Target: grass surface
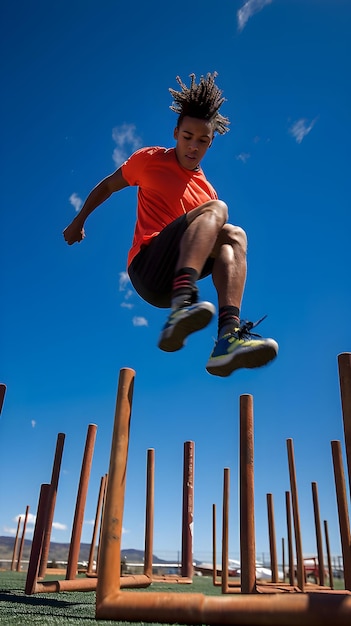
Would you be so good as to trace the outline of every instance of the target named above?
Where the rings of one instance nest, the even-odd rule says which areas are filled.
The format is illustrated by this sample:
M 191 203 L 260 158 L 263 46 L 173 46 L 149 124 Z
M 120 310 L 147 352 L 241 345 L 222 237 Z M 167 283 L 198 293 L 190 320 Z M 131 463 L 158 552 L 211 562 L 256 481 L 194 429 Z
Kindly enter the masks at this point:
M 128 626 L 136 626 L 136 623 L 101 620 L 95 621 L 95 592 L 67 592 L 44 594 L 25 595 L 24 591 L 26 579 L 26 573 L 9 572 L 0 572 L 0 624 L 6 626 L 27 626 L 33 624 L 37 624 L 41 626 L 97 626 L 101 625 Z M 177 592 L 187 593 L 192 592 L 202 593 L 206 595 L 215 595 L 220 594 L 220 588 L 213 586 L 211 577 L 194 577 L 194 582 L 190 584 L 153 583 L 151 587 L 141 590 L 150 592 L 154 591 Z M 52 576 L 51 579 L 56 580 L 64 577 Z M 44 580 L 50 580 L 49 575 Z M 139 622 L 138 626 L 144 623 Z
M 144 622 L 133 623 L 104 620 L 95 621 L 95 592 L 88 592 L 78 591 L 43 594 L 25 595 L 24 591 L 26 579 L 26 573 L 3 571 L 0 575 L 0 624 L 4 626 L 25 626 L 36 624 L 43 626 L 97 626 L 101 625 L 128 626 L 141 626 Z M 150 587 L 139 591 L 146 592 L 160 591 L 178 593 L 201 593 L 207 595 L 221 595 L 221 587 L 214 587 L 210 577 L 194 577 L 192 584 L 153 583 Z M 339 580 L 335 582 L 335 588 L 344 589 L 344 581 Z M 56 580 L 64 578 L 63 576 L 47 576 L 44 580 Z M 158 626 L 155 622 L 152 626 Z

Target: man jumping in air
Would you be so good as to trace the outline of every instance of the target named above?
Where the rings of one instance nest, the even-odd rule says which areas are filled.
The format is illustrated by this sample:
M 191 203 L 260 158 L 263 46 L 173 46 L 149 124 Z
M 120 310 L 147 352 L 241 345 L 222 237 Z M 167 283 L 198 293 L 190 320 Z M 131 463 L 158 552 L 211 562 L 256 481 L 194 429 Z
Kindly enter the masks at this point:
M 189 88 L 177 77 L 180 90 L 169 89 L 173 99 L 171 109 L 178 114 L 174 137 L 176 144 L 174 148 L 148 147 L 136 151 L 113 173 L 101 181 L 90 193 L 80 211 L 64 232 L 64 237 L 69 246 L 85 238 L 84 225 L 87 217 L 114 193 L 128 186 L 138 186 L 137 217 L 132 246 L 129 251 L 127 264 L 129 277 L 137 293 L 147 302 L 157 307 L 170 308 L 170 313 L 161 333 L 158 345 L 161 350 L 172 352 L 182 348 L 188 335 L 207 326 L 216 311 L 212 303 L 199 300 L 197 281 L 211 274 L 218 298 L 218 337 L 206 366 L 208 373 L 219 376 L 227 376 L 239 368 L 253 368 L 265 365 L 278 355 L 278 343 L 272 339 L 263 338 L 251 331 L 258 323 L 240 322 L 240 311 L 246 278 L 247 267 L 246 260 L 247 238 L 242 228 L 228 223 L 228 208 L 205 177 L 200 163 L 212 143 L 215 133 L 223 134 L 228 131 L 229 119 L 220 115 L 219 110 L 224 101 L 221 90 L 214 84 L 217 73 L 201 76 L 199 84 L 192 73 Z

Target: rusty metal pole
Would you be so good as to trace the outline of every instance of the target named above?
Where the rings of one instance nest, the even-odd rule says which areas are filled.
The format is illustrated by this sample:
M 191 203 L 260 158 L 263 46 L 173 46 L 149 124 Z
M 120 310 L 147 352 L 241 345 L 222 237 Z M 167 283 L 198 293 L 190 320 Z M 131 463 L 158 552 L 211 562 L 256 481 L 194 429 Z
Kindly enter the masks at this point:
M 47 516 L 43 541 L 40 566 L 38 573 L 38 577 L 41 578 L 45 576 L 49 554 L 51 534 L 56 502 L 59 477 L 65 438 L 65 433 L 58 433 L 55 453 L 51 479 L 51 487 L 49 497 L 47 503 L 48 509 L 46 514 Z
M 38 576 L 40 560 L 46 527 L 47 515 L 47 511 L 50 495 L 50 484 L 42 484 L 41 486 L 37 510 L 36 520 L 34 530 L 31 550 L 25 586 L 25 593 L 28 595 L 35 594 Z
M 76 576 L 79 557 L 81 536 L 84 517 L 84 513 L 87 494 L 92 461 L 95 440 L 97 428 L 96 424 L 90 424 L 88 428 L 85 447 L 82 464 L 74 517 L 66 573 L 66 580 L 73 580 Z
M 312 482 L 312 490 L 313 504 L 315 524 L 317 550 L 318 560 L 319 584 L 324 587 L 325 584 L 325 576 L 323 551 L 322 540 L 322 535 L 320 517 L 317 482 Z
M 225 596 L 209 596 L 199 593 L 181 593 L 130 591 L 109 595 L 102 604 L 97 606 L 96 616 L 97 620 L 114 620 L 120 623 L 124 622 L 180 624 L 217 626 L 222 623 L 231 626 L 303 626 L 350 626 L 351 608 L 351 596 L 343 592 L 339 596 L 328 593 L 288 593 L 237 594 L 235 598 L 229 595 Z
M 5 396 L 6 392 L 6 386 L 4 383 L 0 383 L 0 414 L 1 414 L 3 406 Z
M 148 449 L 147 454 L 147 472 L 146 495 L 145 527 L 145 538 L 144 561 L 144 574 L 152 578 L 153 547 L 154 521 L 154 479 L 155 457 L 155 449 Z
M 271 573 L 271 583 L 277 583 L 279 579 L 278 570 L 276 543 L 275 523 L 274 514 L 273 494 L 267 492 L 267 499 L 268 525 L 269 533 L 270 557 Z
M 229 500 L 230 478 L 230 468 L 224 468 L 223 479 L 223 502 L 222 525 L 222 575 L 221 580 L 222 592 L 223 594 L 227 593 L 229 585 L 229 573 L 228 569 L 229 565 L 228 560 L 229 562 Z
M 240 540 L 241 570 L 241 593 L 254 593 L 256 590 L 256 558 L 255 535 L 254 506 L 254 447 L 253 424 L 253 399 L 252 395 L 247 394 L 240 396 Z
M 19 552 L 18 555 L 16 571 L 19 572 L 21 568 L 21 563 L 23 551 L 25 536 L 26 529 L 29 511 L 29 507 L 27 504 L 24 520 L 21 539 L 20 542 Z
M 338 362 L 342 408 L 346 455 L 348 471 L 350 496 L 351 494 L 351 353 L 342 353 L 338 355 Z
M 194 502 L 194 441 L 188 441 L 184 443 L 183 487 L 182 529 L 182 564 L 181 569 L 182 577 L 193 578 L 193 524 Z
M 331 443 L 334 471 L 339 523 L 341 544 L 342 549 L 344 573 L 345 589 L 351 590 L 351 558 L 350 535 L 350 525 L 347 506 L 346 486 L 343 468 L 341 444 L 340 441 L 332 441 Z
M 97 607 L 107 597 L 116 593 L 120 588 L 120 574 L 122 527 L 128 454 L 129 435 L 133 394 L 135 371 L 129 368 L 122 368 L 120 372 L 117 394 L 113 434 L 104 511 L 98 569 L 98 578 L 96 596 Z
M 328 567 L 329 579 L 329 586 L 333 591 L 334 587 L 332 564 L 330 546 L 328 527 L 328 525 L 327 520 L 324 520 L 324 529 L 326 546 L 327 556 Z
M 216 543 L 217 539 L 216 534 L 217 536 L 216 523 L 216 504 L 213 504 L 212 507 L 212 565 L 213 569 L 212 576 L 213 585 L 218 587 L 217 576 L 217 556 Z
M 95 517 L 92 538 L 89 555 L 88 562 L 87 570 L 87 574 L 93 573 L 93 566 L 95 550 L 96 543 L 98 530 L 100 522 L 102 506 L 103 499 L 106 479 L 106 475 L 101 477 L 101 478 Z
M 17 527 L 17 529 L 15 539 L 13 550 L 12 560 L 11 565 L 11 570 L 14 571 L 15 569 L 15 561 L 17 552 L 18 540 L 20 527 L 22 519 L 22 518 L 23 517 L 19 516 Z
M 283 581 L 285 584 L 286 574 L 285 555 L 285 545 L 284 536 L 282 539 L 282 567 L 283 577 Z
M 298 496 L 295 465 L 293 443 L 293 439 L 287 439 L 287 444 L 289 468 L 290 481 L 292 501 L 293 518 L 295 535 L 296 554 L 297 562 L 297 584 L 301 591 L 304 591 L 305 585 L 304 566 L 303 559 L 302 542 L 300 526 L 300 520 L 298 500 Z
M 105 474 L 104 479 L 104 487 L 102 501 L 102 506 L 100 523 L 99 536 L 98 547 L 96 559 L 96 572 L 98 571 L 98 567 L 99 557 L 101 542 L 101 536 L 103 524 L 104 509 L 105 505 L 106 495 L 108 480 L 108 474 Z
M 289 584 L 293 587 L 295 579 L 294 570 L 293 544 L 292 537 L 292 529 L 291 514 L 290 491 L 285 491 L 286 513 L 287 529 L 288 551 L 289 575 Z
M 336 626 L 349 626 L 351 613 L 351 594 L 344 593 L 333 597 L 327 594 L 315 594 L 312 600 L 309 594 L 254 594 L 222 597 L 208 596 L 197 593 L 180 594 L 165 592 L 150 593 L 137 591 L 121 592 L 120 575 L 120 550 L 122 530 L 124 497 L 127 466 L 129 431 L 131 409 L 133 370 L 127 370 L 129 377 L 124 385 L 119 386 L 122 390 L 116 416 L 111 455 L 101 546 L 101 555 L 97 580 L 96 607 L 96 619 L 135 622 L 145 621 L 159 623 L 206 624 L 212 625 L 219 624 L 257 626 L 280 626 L 282 625 L 319 626 L 332 623 Z

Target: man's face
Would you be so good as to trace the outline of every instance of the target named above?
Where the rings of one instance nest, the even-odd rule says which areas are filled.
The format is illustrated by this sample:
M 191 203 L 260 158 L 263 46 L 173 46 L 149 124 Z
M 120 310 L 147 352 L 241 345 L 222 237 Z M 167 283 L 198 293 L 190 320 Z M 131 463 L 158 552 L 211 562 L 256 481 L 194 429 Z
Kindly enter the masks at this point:
M 181 166 L 189 170 L 195 170 L 213 141 L 213 132 L 211 123 L 208 121 L 187 116 L 182 119 L 179 128 L 174 129 L 174 137 L 177 141 L 175 150 L 177 158 Z

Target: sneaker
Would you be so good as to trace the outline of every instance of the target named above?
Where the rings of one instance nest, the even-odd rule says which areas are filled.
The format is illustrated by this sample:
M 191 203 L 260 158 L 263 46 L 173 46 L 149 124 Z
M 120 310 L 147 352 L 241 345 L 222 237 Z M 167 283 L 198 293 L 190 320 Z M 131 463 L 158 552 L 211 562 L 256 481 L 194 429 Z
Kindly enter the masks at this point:
M 274 359 L 277 355 L 278 351 L 278 345 L 275 340 L 264 338 L 250 331 L 266 318 L 265 317 L 254 323 L 245 321 L 233 332 L 226 334 L 216 342 L 215 346 L 206 366 L 206 370 L 211 374 L 224 377 L 229 375 L 235 370 L 241 368 L 254 368 L 263 366 Z
M 161 350 L 168 352 L 176 351 L 183 347 L 186 337 L 190 334 L 207 326 L 211 320 L 216 311 L 213 304 L 205 301 L 194 304 L 173 309 L 170 314 L 166 323 L 162 330 L 159 341 L 158 346 Z

